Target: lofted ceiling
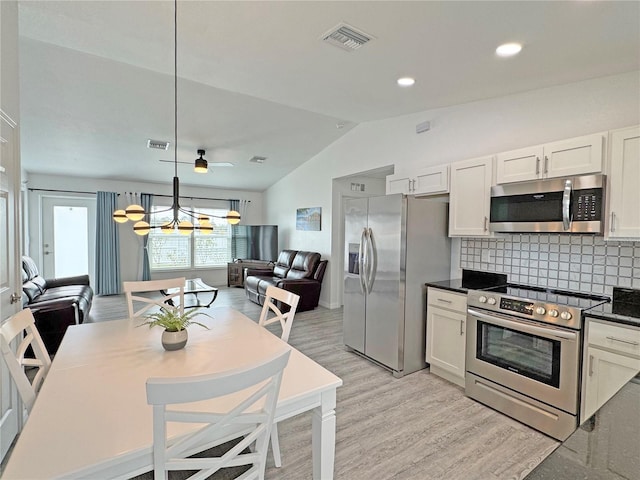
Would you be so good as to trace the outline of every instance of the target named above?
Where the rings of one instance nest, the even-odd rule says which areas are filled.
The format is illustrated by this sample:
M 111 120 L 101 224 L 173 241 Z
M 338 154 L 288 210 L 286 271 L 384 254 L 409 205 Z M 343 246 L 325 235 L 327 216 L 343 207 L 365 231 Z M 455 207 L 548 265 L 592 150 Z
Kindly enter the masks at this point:
M 640 69 L 640 1 L 182 1 L 178 1 L 178 161 L 193 162 L 197 149 L 204 148 L 208 162 L 231 162 L 233 167 L 212 167 L 207 175 L 193 173 L 191 166 L 180 164 L 178 171 L 183 184 L 262 191 L 361 123 L 442 107 Z M 157 182 L 169 182 L 174 166 L 159 159 L 174 159 L 173 1 L 20 1 L 21 150 L 23 167 L 29 172 Z M 322 35 L 344 21 L 374 38 L 357 50 L 348 52 L 320 40 Z M 520 55 L 506 60 L 495 55 L 495 47 L 511 40 L 525 45 Z M 170 151 L 146 149 L 147 139 L 171 141 Z M 407 75 L 417 78 L 415 87 L 398 88 L 396 78 Z M 252 156 L 268 157 L 264 164 L 250 163 Z

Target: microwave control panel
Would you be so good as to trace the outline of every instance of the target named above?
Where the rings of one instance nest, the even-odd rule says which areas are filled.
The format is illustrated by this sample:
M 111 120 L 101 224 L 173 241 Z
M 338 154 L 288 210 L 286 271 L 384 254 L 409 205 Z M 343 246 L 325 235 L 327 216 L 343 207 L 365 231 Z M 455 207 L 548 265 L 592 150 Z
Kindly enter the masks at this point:
M 573 199 L 573 221 L 597 221 L 601 220 L 602 208 L 602 189 L 588 189 L 584 190 L 579 190 L 575 191 Z

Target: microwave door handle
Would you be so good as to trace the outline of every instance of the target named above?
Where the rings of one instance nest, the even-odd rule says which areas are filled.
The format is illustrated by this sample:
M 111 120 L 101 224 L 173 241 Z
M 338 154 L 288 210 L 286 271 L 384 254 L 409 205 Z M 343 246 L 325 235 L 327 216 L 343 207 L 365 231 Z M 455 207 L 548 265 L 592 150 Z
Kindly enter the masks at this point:
M 572 183 L 572 179 L 566 179 L 565 184 L 562 202 L 562 212 L 563 228 L 566 232 L 570 229 L 571 225 L 571 209 Z

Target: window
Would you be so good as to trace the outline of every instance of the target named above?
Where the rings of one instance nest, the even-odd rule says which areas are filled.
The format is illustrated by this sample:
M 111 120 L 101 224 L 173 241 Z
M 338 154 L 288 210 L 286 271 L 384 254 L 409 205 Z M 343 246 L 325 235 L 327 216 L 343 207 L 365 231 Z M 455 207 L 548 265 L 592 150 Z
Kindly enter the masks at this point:
M 194 207 L 192 211 L 209 215 L 213 229 L 212 234 L 204 234 L 197 231 L 189 235 L 183 235 L 176 233 L 165 234 L 158 229 L 152 229 L 149 235 L 148 244 L 149 261 L 151 270 L 179 270 L 197 268 L 207 268 L 224 266 L 231 260 L 231 227 L 225 219 L 216 218 L 212 215 L 225 216 L 228 210 Z M 167 210 L 161 213 L 151 213 L 151 226 L 161 225 L 172 220 L 174 212 L 167 206 L 159 206 L 152 207 L 152 212 Z M 180 214 L 179 220 L 193 220 L 185 214 Z

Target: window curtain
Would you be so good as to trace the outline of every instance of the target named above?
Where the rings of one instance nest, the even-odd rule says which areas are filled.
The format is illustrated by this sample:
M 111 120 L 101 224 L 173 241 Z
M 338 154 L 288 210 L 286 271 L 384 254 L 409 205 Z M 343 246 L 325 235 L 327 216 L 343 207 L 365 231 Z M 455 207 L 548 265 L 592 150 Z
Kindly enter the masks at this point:
M 148 247 L 149 235 L 146 235 L 142 237 L 143 239 L 142 271 L 142 280 L 146 281 L 151 279 L 149 258 L 148 251 Z M 153 194 L 143 193 L 140 195 L 141 201 L 141 205 L 145 212 L 151 212 L 153 201 Z M 149 213 L 145 216 L 145 220 L 151 225 L 151 217 Z
M 96 250 L 95 255 L 96 259 L 95 271 L 96 275 L 95 284 L 95 290 L 97 295 L 110 295 L 120 293 L 121 278 L 120 269 L 120 261 L 119 240 L 117 227 L 117 223 L 113 221 L 112 216 L 113 212 L 117 209 L 117 193 L 111 192 L 97 191 L 97 198 L 96 227 Z
M 241 257 L 239 250 L 238 239 L 238 229 L 231 225 L 231 251 L 232 261 Z M 240 212 L 240 200 L 230 200 L 230 210 L 234 210 Z M 243 223 L 243 219 L 241 214 L 241 219 L 239 223 Z

